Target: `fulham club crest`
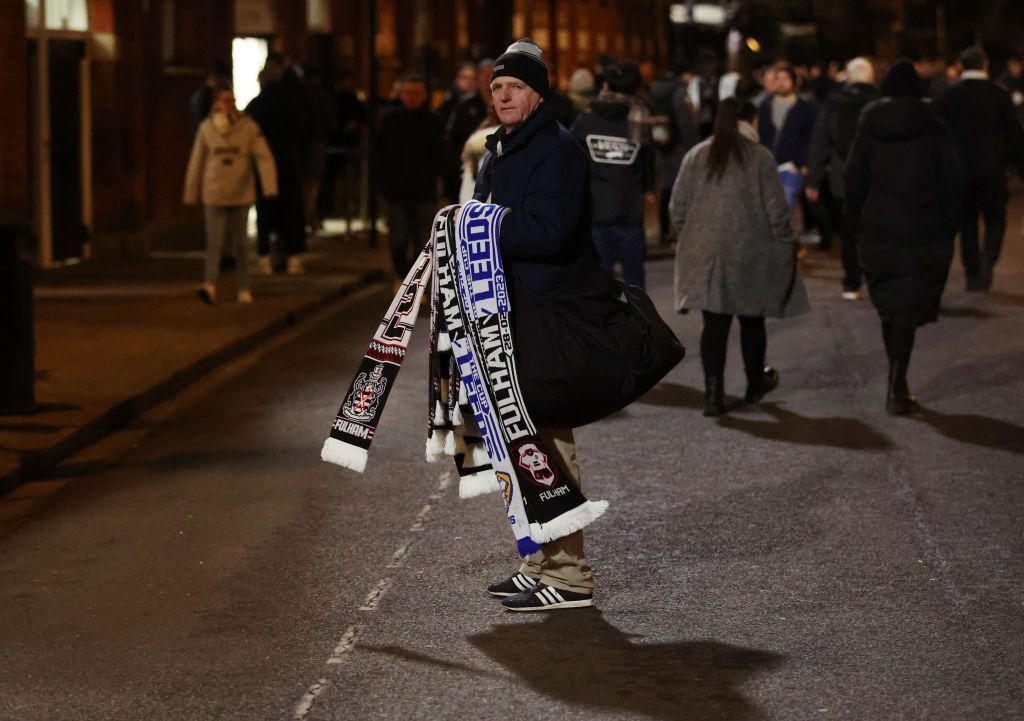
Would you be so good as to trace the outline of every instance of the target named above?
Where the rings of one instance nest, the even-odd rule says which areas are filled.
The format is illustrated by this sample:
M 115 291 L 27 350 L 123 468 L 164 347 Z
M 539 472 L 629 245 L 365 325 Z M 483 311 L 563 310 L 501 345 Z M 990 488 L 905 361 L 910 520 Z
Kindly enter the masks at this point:
M 554 470 L 549 464 L 548 456 L 533 442 L 523 444 L 517 450 L 518 464 L 521 468 L 525 469 L 534 483 L 547 488 L 555 484 L 556 478 Z
M 359 374 L 354 382 L 352 391 L 342 406 L 342 415 L 351 420 L 366 423 L 374 420 L 379 400 L 382 396 L 387 385 L 387 379 L 382 377 L 383 365 L 378 363 L 370 373 L 363 372 Z

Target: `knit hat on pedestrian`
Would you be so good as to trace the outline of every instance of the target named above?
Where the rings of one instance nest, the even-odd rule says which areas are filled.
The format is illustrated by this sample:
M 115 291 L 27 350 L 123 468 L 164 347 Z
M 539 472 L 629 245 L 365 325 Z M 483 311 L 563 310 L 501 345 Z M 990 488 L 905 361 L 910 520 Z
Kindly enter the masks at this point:
M 523 38 L 511 44 L 503 54 L 497 58 L 494 64 L 492 77 L 497 78 L 503 76 L 513 77 L 522 81 L 542 96 L 546 97 L 549 91 L 548 69 L 544 61 L 541 48 L 528 38 Z
M 881 84 L 881 95 L 892 97 L 908 97 L 919 98 L 923 91 L 921 80 L 912 62 L 906 59 L 901 59 L 891 67 L 884 77 Z

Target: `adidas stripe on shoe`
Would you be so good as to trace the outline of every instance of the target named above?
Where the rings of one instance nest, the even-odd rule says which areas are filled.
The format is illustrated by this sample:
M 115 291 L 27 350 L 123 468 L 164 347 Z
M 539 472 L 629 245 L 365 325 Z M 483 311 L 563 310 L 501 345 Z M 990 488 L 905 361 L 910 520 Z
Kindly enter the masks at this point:
M 537 584 L 538 580 L 528 576 L 518 571 L 509 578 L 505 580 L 491 585 L 487 589 L 490 594 L 496 597 L 507 597 L 515 595 L 528 590 Z
M 538 582 L 530 589 L 504 599 L 501 604 L 510 611 L 539 611 L 560 609 L 588 607 L 593 606 L 593 594 L 585 594 L 554 588 Z

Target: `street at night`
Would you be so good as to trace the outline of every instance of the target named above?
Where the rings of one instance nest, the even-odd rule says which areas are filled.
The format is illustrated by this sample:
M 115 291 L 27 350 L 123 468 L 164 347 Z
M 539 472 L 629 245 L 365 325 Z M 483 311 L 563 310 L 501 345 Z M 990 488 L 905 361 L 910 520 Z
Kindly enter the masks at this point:
M 876 316 L 869 303 L 839 300 L 837 259 L 813 253 L 805 264 L 812 314 L 769 324 L 768 360 L 781 371 L 781 386 L 756 408 L 741 406 L 742 374 L 734 336 L 726 379 L 730 410 L 718 419 L 703 418 L 698 317 L 670 313 L 672 260 L 648 263 L 650 295 L 688 349 L 688 357 L 640 402 L 576 433 L 587 496 L 610 501 L 609 513 L 587 529 L 587 555 L 596 575 L 595 609 L 515 615 L 504 610 L 484 589 L 515 569 L 515 548 L 497 496 L 459 500 L 454 466 L 424 462 L 427 318 L 422 318 L 363 475 L 320 462 L 320 444 L 390 296 L 389 286 L 368 289 L 301 326 L 282 345 L 255 351 L 236 369 L 165 411 L 127 428 L 138 445 L 100 471 L 71 478 L 70 489 L 0 538 L 0 717 L 14 719 L 476 719 L 488 717 L 619 719 L 1022 719 L 1022 463 L 1024 448 L 1024 256 L 1019 185 L 1004 259 L 991 293 L 968 295 L 955 262 L 938 324 L 921 329 L 910 380 L 923 408 L 917 417 L 889 417 L 884 410 L 885 362 Z

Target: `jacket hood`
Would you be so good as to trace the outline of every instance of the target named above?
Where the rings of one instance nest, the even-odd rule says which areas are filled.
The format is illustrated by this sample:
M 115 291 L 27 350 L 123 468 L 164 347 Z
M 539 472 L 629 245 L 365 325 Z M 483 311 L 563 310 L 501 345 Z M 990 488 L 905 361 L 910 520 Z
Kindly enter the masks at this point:
M 865 106 L 862 116 L 862 129 L 866 134 L 878 139 L 888 141 L 897 141 L 909 139 L 927 133 L 940 123 L 931 108 L 925 101 L 915 98 L 882 98 Z
M 556 122 L 553 117 L 546 101 L 540 105 L 523 123 L 509 134 L 503 127 L 488 137 L 485 145 L 488 150 L 497 156 L 506 154 L 525 144 L 536 134 L 545 127 Z M 501 152 L 497 152 L 499 142 L 501 146 Z
M 847 103 L 854 104 L 869 99 L 877 97 L 880 93 L 875 85 L 867 83 L 855 83 L 843 85 L 837 94 L 837 98 L 840 103 Z
M 628 118 L 629 112 L 629 105 L 625 103 L 602 100 L 595 100 L 590 104 L 590 109 L 597 115 L 607 120 L 612 121 L 620 120 Z

